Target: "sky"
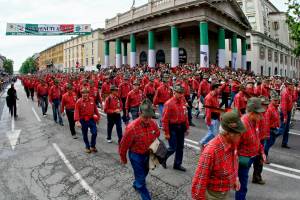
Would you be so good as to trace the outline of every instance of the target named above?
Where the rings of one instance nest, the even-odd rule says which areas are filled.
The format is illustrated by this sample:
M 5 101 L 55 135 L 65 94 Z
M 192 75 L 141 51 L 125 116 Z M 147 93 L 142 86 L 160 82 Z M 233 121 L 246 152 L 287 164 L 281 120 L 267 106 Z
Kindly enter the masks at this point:
M 104 28 L 105 24 L 105 19 L 115 17 L 117 13 L 125 12 L 129 10 L 132 4 L 133 0 L 75 0 L 0 0 L 1 9 L 0 10 L 0 54 L 14 61 L 14 71 L 18 71 L 24 61 L 35 53 L 39 52 L 51 46 L 66 40 L 72 36 L 5 36 L 7 22 L 8 23 L 24 23 L 57 24 L 91 24 L 93 29 L 100 28 Z M 281 11 L 286 11 L 287 7 L 285 4 L 285 0 L 269 0 Z M 148 2 L 148 0 L 135 0 L 135 7 L 139 6 Z

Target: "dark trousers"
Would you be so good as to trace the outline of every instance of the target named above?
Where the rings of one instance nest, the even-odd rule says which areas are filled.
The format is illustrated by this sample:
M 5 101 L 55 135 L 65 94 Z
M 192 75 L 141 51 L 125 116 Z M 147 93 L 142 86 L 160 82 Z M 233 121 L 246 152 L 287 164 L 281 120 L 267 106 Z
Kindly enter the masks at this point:
M 224 104 L 226 109 L 227 108 L 229 107 L 228 104 L 229 93 L 222 92 L 222 100 L 220 106 L 221 109 L 223 106 Z
M 246 200 L 247 188 L 249 175 L 249 171 L 252 165 L 256 158 L 257 157 L 252 157 L 249 161 L 248 165 L 247 167 L 239 165 L 238 174 L 239 179 L 241 187 L 240 190 L 235 193 L 235 200 Z
M 83 138 L 85 145 L 85 146 L 88 150 L 90 147 L 95 148 L 97 135 L 97 129 L 95 121 L 92 119 L 91 119 L 87 121 L 83 120 L 80 120 Z M 91 143 L 89 143 L 88 134 L 88 128 L 90 128 L 90 131 L 92 135 L 91 138 Z
M 291 117 L 291 113 L 293 112 L 289 111 L 291 112 L 287 112 L 287 121 L 288 122 L 284 123 L 284 117 L 282 112 L 280 112 L 280 123 L 281 121 L 280 125 L 279 132 L 282 136 L 283 134 L 282 145 L 286 145 L 288 144 L 289 134 L 290 125 Z
M 115 124 L 116 126 L 116 127 L 118 138 L 118 142 L 119 144 L 122 138 L 122 132 L 121 115 L 119 113 L 115 113 L 113 114 L 107 114 L 107 139 L 110 140 L 111 140 L 112 131 L 114 126 Z
M 175 157 L 173 166 L 176 167 L 177 167 L 181 166 L 183 158 L 184 141 L 186 129 L 186 125 L 184 124 L 177 124 L 179 125 L 174 124 L 170 124 L 170 135 L 168 152 L 166 156 L 166 158 L 170 157 L 173 153 L 175 153 Z
M 188 118 L 190 125 L 192 122 L 192 101 L 190 96 L 186 96 L 185 98 L 188 104 L 187 111 L 188 109 Z
M 276 142 L 276 138 L 279 136 L 278 133 L 278 129 L 274 128 L 271 128 L 270 131 L 270 138 L 266 139 L 265 142 L 264 147 L 264 151 L 266 155 L 267 156 L 268 156 L 269 150 L 275 143 Z
M 254 171 L 253 172 L 253 181 L 258 181 L 262 180 L 262 176 L 261 176 L 263 169 L 263 159 L 261 155 L 258 155 L 254 161 L 253 164 Z M 261 143 L 263 146 L 265 142 L 265 140 L 262 140 Z
M 132 118 L 132 120 L 134 120 L 138 118 L 139 116 L 139 107 L 138 106 L 136 107 L 132 107 L 131 106 L 130 111 Z
M 27 98 L 29 98 L 30 94 L 29 88 L 28 87 L 24 87 L 24 88 Z
M 54 120 L 57 124 L 57 117 L 59 121 L 59 124 L 63 124 L 63 122 L 60 111 L 60 100 L 58 99 L 54 99 L 52 103 L 53 117 Z
M 231 107 L 233 102 L 234 102 L 234 99 L 237 93 L 238 92 L 231 92 L 230 97 L 230 102 L 229 107 Z
M 148 190 L 146 187 L 146 178 L 148 174 L 149 170 L 149 155 L 146 155 L 134 153 L 130 151 L 129 152 L 129 157 L 134 173 L 135 181 L 134 179 L 133 187 L 140 193 L 142 200 L 151 200 L 151 198 Z
M 17 110 L 16 101 L 14 100 L 15 101 L 11 101 L 9 104 L 9 113 L 11 114 L 11 118 L 12 116 L 16 117 L 17 115 Z
M 74 113 L 74 109 L 66 109 L 66 113 L 69 124 L 69 128 L 71 132 L 72 137 L 73 136 L 76 135 L 75 128 Z
M 126 102 L 126 98 L 121 98 L 122 103 L 122 107 L 123 111 L 122 119 L 124 123 L 128 123 L 129 120 L 127 116 L 126 115 L 126 110 L 125 106 Z
M 29 91 L 30 89 L 30 95 L 33 102 L 34 99 L 34 88 L 30 88 Z
M 47 112 L 48 106 L 48 96 L 46 95 L 42 96 L 41 95 L 40 101 L 41 106 L 42 108 L 42 112 L 44 116 Z

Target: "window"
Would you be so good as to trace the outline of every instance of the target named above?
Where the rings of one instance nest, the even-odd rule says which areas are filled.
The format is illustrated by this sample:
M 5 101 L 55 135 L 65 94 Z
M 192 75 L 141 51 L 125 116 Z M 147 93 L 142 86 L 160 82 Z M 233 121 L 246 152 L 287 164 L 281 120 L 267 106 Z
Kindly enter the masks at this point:
M 277 31 L 278 29 L 279 31 L 279 22 L 275 21 L 273 23 L 273 30 Z
M 268 61 L 272 61 L 272 50 L 270 49 L 268 49 Z
M 274 60 L 277 64 L 278 60 L 278 52 L 275 51 L 274 54 Z
M 91 58 L 92 65 L 94 65 L 94 57 Z
M 268 70 L 268 76 L 271 76 L 271 67 L 269 67 Z
M 262 65 L 261 67 L 261 76 L 265 75 L 264 74 L 264 69 Z
M 286 55 L 285 58 L 285 65 L 287 65 L 288 59 Z
M 265 59 L 265 49 L 262 45 L 260 48 L 260 57 L 262 60 Z
M 280 54 L 280 64 L 283 64 L 283 54 Z
M 86 66 L 88 66 L 88 58 L 86 58 Z
M 251 51 L 251 44 L 247 44 L 246 46 L 247 50 Z

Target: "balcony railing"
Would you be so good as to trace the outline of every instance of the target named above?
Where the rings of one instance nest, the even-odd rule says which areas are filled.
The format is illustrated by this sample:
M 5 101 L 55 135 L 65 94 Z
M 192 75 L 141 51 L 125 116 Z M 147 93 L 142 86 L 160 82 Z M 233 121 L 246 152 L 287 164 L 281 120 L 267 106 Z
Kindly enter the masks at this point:
M 153 0 L 148 3 L 136 8 L 132 8 L 131 10 L 121 14 L 117 14 L 117 16 L 113 18 L 110 19 L 106 19 L 106 21 L 105 25 L 106 29 L 111 28 L 115 26 L 117 26 L 121 24 L 146 15 L 165 10 L 172 7 L 177 6 L 183 5 L 192 2 L 200 1 L 198 0 Z

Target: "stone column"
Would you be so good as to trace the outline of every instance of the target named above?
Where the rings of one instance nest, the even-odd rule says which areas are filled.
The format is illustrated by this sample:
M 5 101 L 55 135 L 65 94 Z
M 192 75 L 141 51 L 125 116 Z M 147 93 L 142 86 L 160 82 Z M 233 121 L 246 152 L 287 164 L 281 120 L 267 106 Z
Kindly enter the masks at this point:
M 176 26 L 172 26 L 171 29 L 171 67 L 177 67 L 179 64 L 179 55 L 178 38 L 178 30 Z
M 244 37 L 242 40 L 241 38 L 242 48 L 242 59 L 241 68 L 245 70 L 247 69 L 247 57 L 246 53 L 247 54 L 246 40 Z
M 115 46 L 116 52 L 116 61 L 115 63 L 117 68 L 120 68 L 122 63 L 121 57 L 122 53 L 121 48 L 121 41 L 118 37 L 118 39 L 116 39 L 115 44 L 116 48 Z
M 225 29 L 223 28 L 219 28 L 218 35 L 218 66 L 221 68 L 225 68 Z
M 237 68 L 236 64 L 237 66 L 237 34 L 233 33 L 231 41 L 231 46 L 232 56 L 231 61 L 232 69 L 236 70 Z
M 109 56 L 109 41 L 105 41 L 104 45 L 105 51 L 104 50 L 105 56 L 104 55 L 105 59 L 105 65 L 104 63 L 105 66 L 103 67 L 108 68 L 110 64 L 109 61 L 110 63 Z
M 123 65 L 127 65 L 128 64 L 127 61 L 127 42 L 123 42 L 123 60 L 122 61 Z
M 148 65 L 151 67 L 155 67 L 156 60 L 155 55 L 155 46 L 154 33 L 153 31 L 149 31 L 148 34 Z
M 131 53 L 130 51 L 130 63 L 131 67 L 135 67 L 136 65 L 136 42 L 135 35 L 133 34 L 131 34 L 130 37 Z
M 209 49 L 208 32 L 208 23 L 206 22 L 201 22 L 199 23 L 200 33 L 200 67 L 203 68 L 208 68 L 209 66 Z

